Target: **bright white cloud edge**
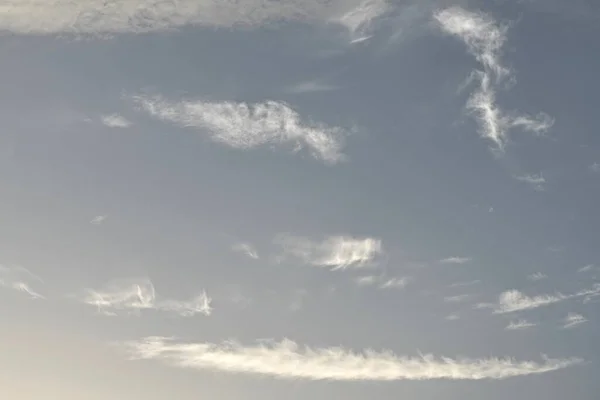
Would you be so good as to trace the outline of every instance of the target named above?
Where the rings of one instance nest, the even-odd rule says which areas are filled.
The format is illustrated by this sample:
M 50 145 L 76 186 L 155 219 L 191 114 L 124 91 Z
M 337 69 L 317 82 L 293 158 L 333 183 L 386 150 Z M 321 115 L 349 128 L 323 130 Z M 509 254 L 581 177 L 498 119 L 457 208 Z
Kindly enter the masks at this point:
M 260 375 L 283 379 L 291 379 L 345 381 L 379 381 L 444 379 L 461 380 L 502 379 L 519 376 L 544 373 L 559 370 L 581 363 L 582 359 L 551 359 L 543 356 L 543 362 L 527 361 L 518 361 L 508 358 L 497 358 L 477 359 L 438 357 L 428 354 L 417 357 L 398 356 L 390 351 L 377 352 L 372 350 L 354 352 L 341 347 L 329 348 L 318 348 L 302 347 L 290 340 L 285 339 L 280 342 L 264 343 L 248 347 L 235 342 L 229 342 L 221 344 L 205 343 L 186 343 L 163 337 L 148 337 L 123 343 L 133 359 L 157 359 L 174 366 L 191 369 Z

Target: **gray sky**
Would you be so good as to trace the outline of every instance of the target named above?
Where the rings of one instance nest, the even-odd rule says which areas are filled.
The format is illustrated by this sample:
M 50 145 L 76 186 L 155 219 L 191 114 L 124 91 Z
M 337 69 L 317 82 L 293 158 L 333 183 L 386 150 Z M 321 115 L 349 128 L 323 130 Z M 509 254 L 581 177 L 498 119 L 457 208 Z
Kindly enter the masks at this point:
M 597 132 L 600 8 L 590 1 L 374 0 L 240 0 L 111 0 L 0 0 L 0 115 L 3 125 L 0 134 L 0 309 L 0 385 L 7 398 L 116 399 L 398 399 L 597 399 L 599 385 L 600 261 L 597 248 L 600 145 Z

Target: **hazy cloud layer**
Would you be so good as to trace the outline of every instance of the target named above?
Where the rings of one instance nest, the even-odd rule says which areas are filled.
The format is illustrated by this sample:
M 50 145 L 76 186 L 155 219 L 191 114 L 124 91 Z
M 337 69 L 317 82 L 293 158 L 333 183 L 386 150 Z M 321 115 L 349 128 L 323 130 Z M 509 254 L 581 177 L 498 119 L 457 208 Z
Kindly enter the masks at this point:
M 316 158 L 330 164 L 342 161 L 345 157 L 342 151 L 344 139 L 348 132 L 339 127 L 332 127 L 303 118 L 287 104 L 271 100 L 253 104 L 228 102 L 183 101 L 173 102 L 165 100 L 160 97 L 151 97 L 135 96 L 134 101 L 151 116 L 182 127 L 193 128 L 208 134 L 212 140 L 239 149 L 249 149 L 261 146 L 287 145 L 296 151 L 306 148 Z
M 335 0 L 331 1 L 311 0 L 249 0 L 233 1 L 211 0 L 179 0 L 175 1 L 153 0 L 78 0 L 76 6 L 69 0 L 4 0 L 0 5 L 0 29 L 20 34 L 53 34 L 62 33 L 85 34 L 118 33 L 140 33 L 170 30 L 186 26 L 201 26 L 215 28 L 226 28 L 247 29 L 284 21 L 296 21 L 321 24 L 334 23 L 348 30 L 352 37 L 368 32 L 374 19 L 387 10 L 386 2 L 382 0 Z
M 257 345 L 249 347 L 233 342 L 221 344 L 205 343 L 183 343 L 162 337 L 148 337 L 143 339 L 125 343 L 133 358 L 161 360 L 171 365 L 192 369 L 263 375 L 284 379 L 329 380 L 336 381 L 378 381 L 443 379 L 464 380 L 500 379 L 533 374 L 540 374 L 565 368 L 581 363 L 580 359 L 545 359 L 541 362 L 494 358 L 480 359 L 437 357 L 428 354 L 417 357 L 408 357 L 398 356 L 389 351 L 377 352 L 370 350 L 362 352 L 353 352 L 340 347 L 332 348 L 316 348 L 302 347 L 290 340 Z
M 100 289 L 86 289 L 85 294 L 81 297 L 81 301 L 86 304 L 97 307 L 99 312 L 106 315 L 116 315 L 120 313 L 138 313 L 142 310 L 157 310 L 171 312 L 184 317 L 190 317 L 198 314 L 202 314 L 207 316 L 212 313 L 211 300 L 204 291 L 190 300 L 174 300 L 170 299 L 158 300 L 156 295 L 154 286 L 149 279 L 132 279 L 112 283 Z
M 322 242 L 317 242 L 307 238 L 289 235 L 280 235 L 275 238 L 274 242 L 281 247 L 283 253 L 280 258 L 294 258 L 304 263 L 315 266 L 329 268 L 333 270 L 338 270 L 352 268 L 358 268 L 373 267 L 378 258 L 383 254 L 382 244 L 380 239 L 372 238 L 359 238 L 348 236 L 332 236 L 325 238 Z

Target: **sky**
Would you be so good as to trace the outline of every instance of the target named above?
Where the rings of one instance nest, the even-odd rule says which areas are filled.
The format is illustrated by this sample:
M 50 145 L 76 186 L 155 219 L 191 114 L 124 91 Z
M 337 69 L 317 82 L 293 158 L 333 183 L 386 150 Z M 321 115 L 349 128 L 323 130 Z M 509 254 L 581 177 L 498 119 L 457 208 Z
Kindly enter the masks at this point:
M 307 399 L 503 399 L 593 400 L 599 390 L 600 256 L 599 250 L 600 142 L 597 125 L 600 59 L 600 5 L 586 0 L 239 0 L 0 0 L 0 316 L 0 386 L 8 399 Z

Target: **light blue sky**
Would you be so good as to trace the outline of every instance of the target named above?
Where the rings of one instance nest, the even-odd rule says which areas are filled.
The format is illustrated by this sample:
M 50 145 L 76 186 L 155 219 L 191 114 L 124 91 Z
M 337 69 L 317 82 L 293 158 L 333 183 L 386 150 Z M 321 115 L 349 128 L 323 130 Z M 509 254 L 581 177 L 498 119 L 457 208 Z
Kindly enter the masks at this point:
M 244 0 L 237 5 L 215 0 L 79 0 L 76 7 L 66 0 L 0 0 L 0 181 L 0 336 L 0 386 L 8 398 L 115 399 L 365 399 L 597 399 L 600 272 L 597 205 L 600 177 L 600 143 L 597 132 L 600 8 L 582 0 L 564 3 L 557 0 L 297 1 Z

